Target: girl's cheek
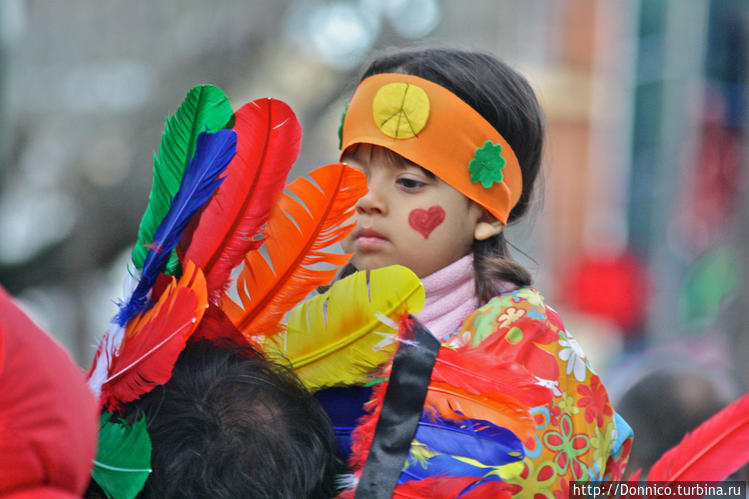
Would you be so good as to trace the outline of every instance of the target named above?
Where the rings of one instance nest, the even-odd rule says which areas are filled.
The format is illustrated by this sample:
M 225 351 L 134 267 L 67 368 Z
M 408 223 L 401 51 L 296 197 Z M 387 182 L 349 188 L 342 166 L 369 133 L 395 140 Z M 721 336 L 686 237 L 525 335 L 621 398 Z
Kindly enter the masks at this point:
M 424 239 L 428 239 L 432 231 L 442 224 L 446 216 L 444 209 L 438 205 L 434 205 L 425 210 L 420 208 L 412 210 L 409 214 L 408 220 L 410 227 L 422 235 Z
M 354 247 L 354 235 L 355 231 L 351 231 L 341 242 L 341 246 L 344 252 L 349 253 L 354 253 L 355 248 Z

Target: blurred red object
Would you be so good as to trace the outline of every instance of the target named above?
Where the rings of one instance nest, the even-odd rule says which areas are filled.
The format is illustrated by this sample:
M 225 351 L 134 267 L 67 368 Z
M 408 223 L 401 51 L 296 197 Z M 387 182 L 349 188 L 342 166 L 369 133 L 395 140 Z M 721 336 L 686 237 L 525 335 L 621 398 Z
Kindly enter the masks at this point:
M 571 271 L 563 281 L 562 295 L 570 305 L 582 312 L 609 320 L 621 328 L 625 335 L 643 320 L 647 309 L 649 282 L 647 270 L 637 257 L 628 251 L 618 255 L 599 254 L 582 256 L 577 263 L 573 264 Z
M 90 478 L 90 471 L 96 450 L 99 415 L 98 402 L 86 383 L 83 373 L 64 349 L 22 311 L 0 285 L 0 399 L 0 497 L 59 499 L 81 497 Z

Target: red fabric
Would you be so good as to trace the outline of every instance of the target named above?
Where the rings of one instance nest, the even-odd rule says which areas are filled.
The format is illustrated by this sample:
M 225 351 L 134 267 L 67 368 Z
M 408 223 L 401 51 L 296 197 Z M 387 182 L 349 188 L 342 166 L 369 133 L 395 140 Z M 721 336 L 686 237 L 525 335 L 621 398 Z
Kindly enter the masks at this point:
M 4 289 L 0 288 L 0 495 L 14 493 L 13 497 L 63 497 L 73 494 L 80 496 L 86 487 L 97 444 L 98 403 L 86 383 L 83 375 L 66 351 L 28 318 L 18 307 Z
M 81 496 L 78 494 L 74 494 L 70 492 L 50 487 L 35 487 L 30 489 L 25 489 L 7 494 L 3 494 L 3 499 L 75 499 Z

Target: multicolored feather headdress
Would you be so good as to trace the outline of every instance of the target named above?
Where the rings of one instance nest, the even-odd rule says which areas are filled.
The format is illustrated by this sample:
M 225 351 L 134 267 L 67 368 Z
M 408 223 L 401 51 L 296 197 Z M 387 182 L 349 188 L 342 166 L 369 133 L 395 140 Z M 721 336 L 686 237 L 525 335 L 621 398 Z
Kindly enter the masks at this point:
M 312 182 L 301 178 L 288 187 L 297 199 L 283 193 L 286 178 L 300 150 L 301 128 L 292 110 L 283 102 L 269 98 L 256 100 L 233 112 L 226 95 L 216 86 L 203 85 L 192 88 L 175 114 L 168 119 L 154 164 L 154 178 L 148 206 L 141 222 L 123 298 L 110 327 L 102 339 L 88 375 L 89 386 L 99 396 L 103 411 L 100 451 L 95 464 L 94 477 L 111 497 L 135 497 L 147 479 L 151 452 L 144 423 L 124 427 L 110 415 L 170 379 L 175 362 L 190 338 L 216 339 L 223 336 L 254 343 L 262 336 L 269 337 L 285 328 L 279 325 L 284 314 L 320 284 L 328 284 L 336 270 L 318 270 L 317 264 L 344 265 L 349 256 L 326 252 L 326 248 L 346 236 L 354 226 L 343 223 L 350 217 L 355 202 L 366 190 L 364 175 L 342 164 L 327 165 L 311 173 Z M 242 304 L 235 303 L 228 297 L 232 270 L 244 263 L 245 267 L 239 276 L 237 293 Z M 258 251 L 265 244 L 268 260 Z

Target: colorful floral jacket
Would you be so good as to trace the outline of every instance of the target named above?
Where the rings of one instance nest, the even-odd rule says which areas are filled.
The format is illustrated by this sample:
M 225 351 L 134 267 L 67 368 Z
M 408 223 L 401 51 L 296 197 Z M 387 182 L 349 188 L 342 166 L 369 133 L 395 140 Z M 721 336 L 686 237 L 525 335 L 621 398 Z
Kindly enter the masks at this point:
M 567 496 L 569 481 L 621 480 L 628 458 L 633 436 L 631 429 L 613 410 L 605 388 L 578 343 L 565 328 L 557 312 L 545 304 L 541 295 L 533 288 L 525 287 L 498 296 L 466 318 L 458 330 L 442 340 L 448 346 L 476 346 L 485 341 L 500 342 L 497 349 L 503 359 L 520 363 L 542 384 L 550 388 L 555 395 L 549 404 L 531 409 L 536 425 L 536 435 L 522 443 L 525 450 L 524 469 L 519 477 L 508 479 L 514 497 L 552 499 Z

